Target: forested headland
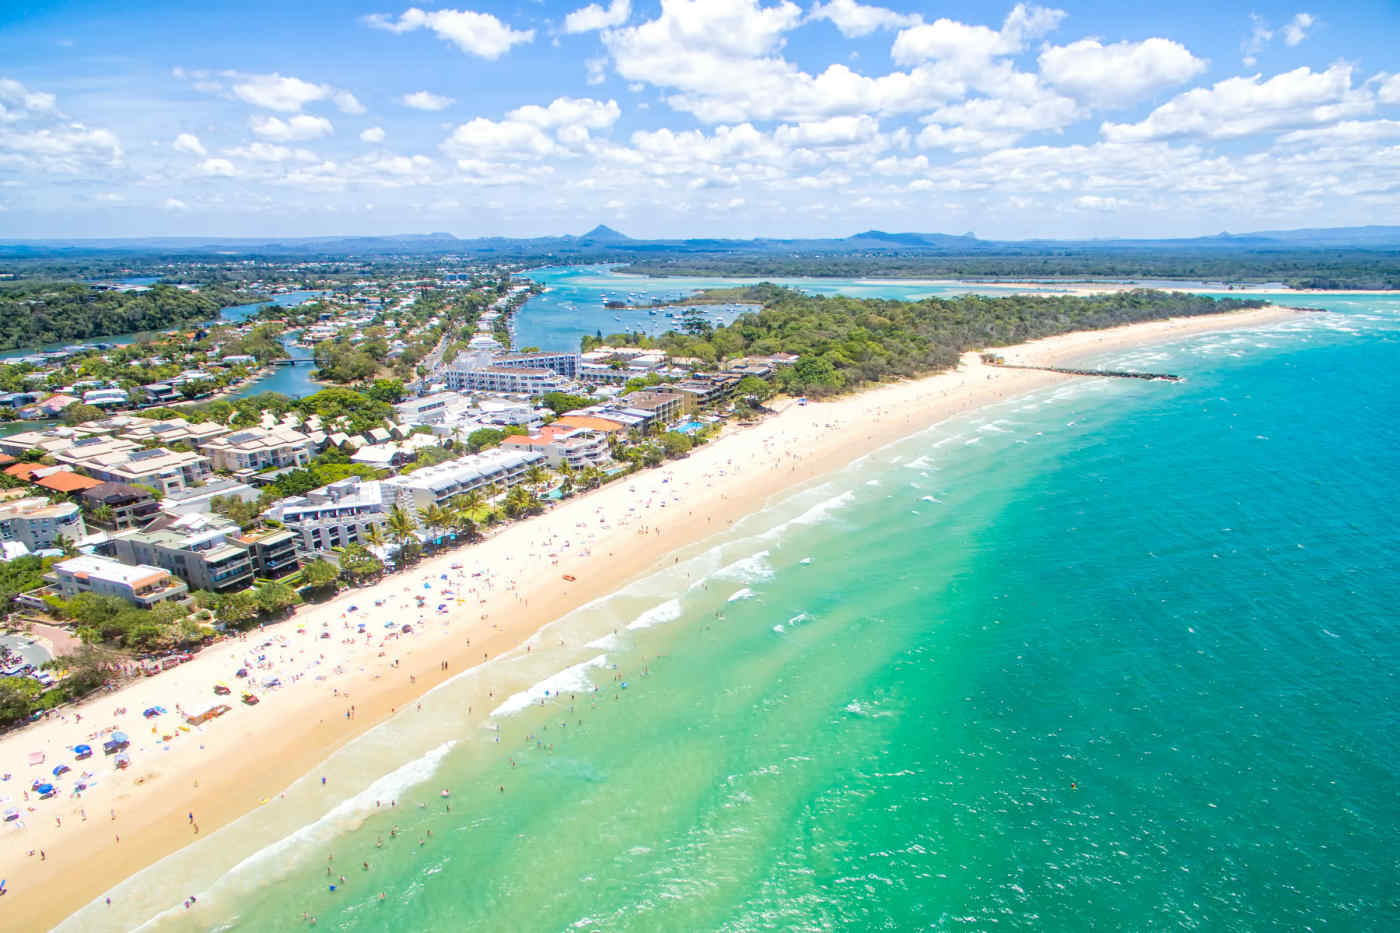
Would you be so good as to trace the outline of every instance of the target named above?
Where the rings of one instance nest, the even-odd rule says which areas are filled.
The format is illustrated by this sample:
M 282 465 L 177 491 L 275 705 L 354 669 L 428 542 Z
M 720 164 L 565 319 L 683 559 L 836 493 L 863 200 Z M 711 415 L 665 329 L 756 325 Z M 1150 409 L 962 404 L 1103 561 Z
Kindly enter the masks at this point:
M 1037 249 L 1027 247 L 967 253 L 940 253 L 928 251 L 862 251 L 788 254 L 748 253 L 654 256 L 640 258 L 615 270 L 622 273 L 685 277 L 863 277 L 1046 281 L 1165 279 L 1243 284 L 1279 283 L 1290 289 L 1400 289 L 1400 251 L 1386 250 L 1273 248 L 1252 250 L 1133 249 L 1105 246 L 1091 249 L 1048 245 Z
M 789 393 L 817 396 L 834 394 L 884 380 L 922 376 L 954 367 L 964 352 L 1062 334 L 1177 317 L 1206 315 L 1265 306 L 1263 300 L 1217 299 L 1191 294 L 1142 289 L 1087 297 L 1020 295 L 993 298 L 973 295 L 912 301 L 813 296 L 764 283 L 747 290 L 746 297 L 764 302 L 759 311 L 742 315 L 730 324 L 716 327 L 698 316 L 684 320 L 684 331 L 672 331 L 652 339 L 639 334 L 620 334 L 601 338 L 610 343 L 631 343 L 661 348 L 675 356 L 697 358 L 708 364 L 751 355 L 798 354 L 797 364 L 778 370 L 779 387 Z
M 82 283 L 25 282 L 0 286 L 0 350 L 35 347 L 44 344 L 69 342 L 143 331 L 156 331 L 216 319 L 222 307 L 239 303 L 240 296 L 232 290 L 216 288 L 193 291 L 161 284 L 140 292 L 96 289 Z

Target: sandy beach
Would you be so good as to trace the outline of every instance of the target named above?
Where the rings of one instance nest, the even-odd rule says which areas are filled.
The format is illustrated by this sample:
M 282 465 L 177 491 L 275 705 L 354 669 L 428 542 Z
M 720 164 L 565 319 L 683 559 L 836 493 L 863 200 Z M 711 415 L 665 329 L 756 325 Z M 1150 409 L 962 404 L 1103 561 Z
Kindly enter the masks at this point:
M 8 891 L 0 902 L 8 930 L 47 929 L 124 878 L 271 799 L 341 746 L 443 681 L 523 644 L 546 624 L 650 571 L 676 550 L 722 531 L 784 490 L 845 465 L 865 453 L 959 413 L 1077 377 L 985 366 L 970 352 L 955 372 L 883 386 L 829 402 L 779 401 L 776 414 L 751 427 L 735 427 L 689 456 L 560 503 L 544 515 L 505 528 L 479 544 L 446 552 L 375 584 L 299 610 L 292 618 L 205 649 L 191 662 L 0 738 L 0 809 L 17 808 L 21 819 L 3 824 L 0 872 Z M 1083 355 L 1278 322 L 1296 312 L 1268 308 L 1061 336 L 997 351 L 1015 364 L 1051 365 Z M 131 767 L 119 772 L 101 750 L 102 735 L 115 729 L 129 735 Z M 200 727 L 184 727 L 184 718 L 219 703 L 234 708 Z M 233 675 L 242 666 L 261 703 L 248 707 L 238 700 L 245 683 Z M 60 794 L 44 801 L 28 789 L 36 779 L 53 780 Z M 493 670 L 498 697 L 524 687 Z M 72 746 L 92 744 L 95 757 L 75 762 Z M 147 721 L 141 711 L 159 705 L 168 713 Z M 60 763 L 73 769 L 55 781 L 51 772 Z M 212 688 L 223 681 L 233 695 L 217 697 Z

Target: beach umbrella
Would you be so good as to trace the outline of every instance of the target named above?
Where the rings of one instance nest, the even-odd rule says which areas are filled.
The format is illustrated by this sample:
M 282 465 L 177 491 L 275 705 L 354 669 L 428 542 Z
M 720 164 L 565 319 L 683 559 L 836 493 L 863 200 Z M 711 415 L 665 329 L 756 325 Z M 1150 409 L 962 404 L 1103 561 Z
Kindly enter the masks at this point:
M 75 746 L 73 750 L 77 759 L 81 760 L 91 756 L 92 754 L 92 750 L 90 746 L 85 744 L 80 744 Z
M 128 744 L 129 740 L 125 733 L 120 731 L 116 731 L 111 734 L 110 741 L 121 744 Z
M 52 769 L 52 774 L 57 777 L 71 770 L 66 764 L 59 764 Z
M 45 783 L 38 786 L 35 790 L 40 794 L 41 798 L 50 796 L 55 793 L 55 789 L 53 785 L 49 783 Z

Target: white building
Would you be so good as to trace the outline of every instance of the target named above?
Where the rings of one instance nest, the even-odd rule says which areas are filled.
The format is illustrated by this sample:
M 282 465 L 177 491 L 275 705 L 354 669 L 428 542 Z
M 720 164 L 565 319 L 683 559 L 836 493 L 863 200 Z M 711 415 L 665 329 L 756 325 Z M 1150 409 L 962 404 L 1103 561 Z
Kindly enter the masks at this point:
M 165 448 L 110 450 L 104 449 L 98 453 L 97 445 L 87 448 L 77 445 L 57 456 L 59 461 L 81 469 L 88 474 L 100 480 L 149 486 L 162 496 L 200 484 L 211 475 L 209 458 L 192 452 L 172 451 Z
M 356 477 L 349 477 L 303 495 L 280 500 L 262 514 L 266 517 L 275 520 L 298 536 L 300 549 L 305 552 L 331 549 L 353 543 L 362 543 L 370 528 L 384 525 L 397 492 L 387 481 L 363 481 Z
M 411 473 L 384 481 L 397 488 L 398 500 L 403 507 L 415 510 L 433 505 L 443 505 L 456 496 L 492 485 L 507 487 L 520 483 L 531 466 L 546 464 L 546 457 L 538 451 L 498 448 L 423 468 Z
M 270 427 L 249 427 L 225 436 L 202 442 L 201 449 L 210 458 L 215 469 L 227 472 L 255 472 L 268 467 L 303 467 L 310 463 L 316 452 L 316 443 L 308 435 L 283 425 Z
M 54 547 L 60 537 L 74 544 L 87 533 L 79 507 L 72 503 L 52 503 L 44 497 L 24 497 L 0 502 L 0 540 L 8 542 L 21 542 L 31 551 Z
M 45 579 L 56 587 L 63 598 L 70 599 L 80 593 L 87 592 L 120 597 L 143 608 L 149 608 L 165 600 L 182 598 L 189 592 L 185 582 L 174 579 L 168 571 L 154 566 L 125 564 L 115 560 L 97 556 L 84 555 L 56 563 Z

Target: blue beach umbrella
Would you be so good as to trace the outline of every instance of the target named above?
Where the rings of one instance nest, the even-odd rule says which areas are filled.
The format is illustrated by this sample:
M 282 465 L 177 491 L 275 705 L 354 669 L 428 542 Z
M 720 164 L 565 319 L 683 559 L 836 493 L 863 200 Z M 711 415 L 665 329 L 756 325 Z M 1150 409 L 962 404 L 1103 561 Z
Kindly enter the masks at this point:
M 74 747 L 73 751 L 77 759 L 81 760 L 91 756 L 92 754 L 92 750 L 90 746 L 85 744 L 79 744 Z

